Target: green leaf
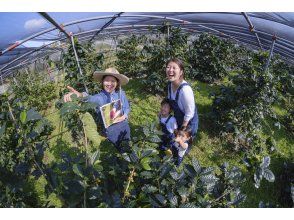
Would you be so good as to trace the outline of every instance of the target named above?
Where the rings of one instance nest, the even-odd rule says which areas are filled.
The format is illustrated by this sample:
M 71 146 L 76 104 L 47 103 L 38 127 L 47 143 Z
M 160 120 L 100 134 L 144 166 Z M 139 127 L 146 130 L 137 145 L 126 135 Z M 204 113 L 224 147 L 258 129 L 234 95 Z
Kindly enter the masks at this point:
M 192 165 L 194 169 L 197 173 L 200 173 L 201 171 L 201 167 L 198 160 L 194 158 L 192 158 Z
M 200 177 L 201 181 L 208 184 L 211 184 L 217 181 L 219 179 L 216 177 L 214 176 L 216 175 L 210 174 L 206 175 L 204 175 Z
M 74 164 L 72 167 L 74 173 L 82 178 L 84 178 L 83 174 L 82 174 L 80 166 L 78 164 Z
M 184 170 L 186 174 L 192 178 L 194 178 L 197 174 L 194 168 L 189 164 L 185 164 L 185 166 Z
M 68 102 L 63 104 L 61 109 L 60 110 L 60 114 L 63 116 L 69 113 L 75 112 L 75 111 L 80 109 L 78 108 L 80 108 L 78 104 L 74 102 Z
M 6 123 L 4 123 L 0 128 L 0 137 L 5 133 L 6 127 Z
M 90 156 L 90 164 L 93 166 L 100 162 L 99 159 L 100 153 L 98 149 L 97 151 L 93 152 Z
M 144 171 L 140 173 L 140 176 L 144 178 L 142 179 L 146 178 L 144 179 L 152 179 L 153 177 L 152 172 L 146 171 Z
M 164 177 L 165 175 L 169 173 L 172 168 L 172 166 L 171 165 L 166 163 L 167 164 L 165 164 L 161 167 L 160 178 Z
M 33 109 L 31 109 L 27 112 L 26 121 L 26 122 L 38 120 L 42 119 L 42 117 L 38 112 Z
M 266 168 L 267 169 L 264 169 L 263 175 L 265 179 L 269 181 L 270 182 L 274 182 L 275 181 L 275 177 L 272 171 Z
M 159 194 L 155 194 L 155 198 L 162 204 L 160 205 L 164 205 L 162 206 L 166 205 L 167 201 L 163 195 Z
M 43 132 L 45 128 L 46 124 L 47 126 L 48 124 L 45 120 L 41 120 L 37 122 L 35 128 L 34 126 L 34 131 L 39 134 Z
M 148 157 L 144 157 L 146 158 L 141 159 L 140 163 L 145 170 L 151 170 L 151 168 L 149 164 L 150 160 Z
M 149 137 L 148 136 L 148 140 L 153 143 L 161 143 L 162 142 L 161 137 L 160 139 L 157 135 L 153 135 Z
M 102 137 L 97 131 L 97 126 L 95 121 L 92 116 L 89 112 L 85 112 L 87 113 L 81 114 L 79 116 L 84 126 L 86 136 L 91 142 L 95 148 L 98 148 L 100 145 L 102 138 Z
M 144 150 L 143 151 L 141 157 L 147 157 L 151 155 L 153 155 L 157 153 L 157 151 L 153 149 L 146 149 Z
M 142 191 L 144 191 L 146 193 L 154 193 L 159 190 L 155 187 L 151 185 L 147 184 L 142 187 Z
M 148 127 L 143 127 L 143 132 L 146 137 L 148 137 L 150 133 Z
M 128 162 L 131 162 L 131 160 L 129 156 L 128 157 L 127 153 L 122 153 L 124 154 L 121 154 L 124 159 Z
M 168 199 L 172 206 L 176 207 L 178 204 L 178 200 L 177 196 L 172 193 L 168 193 Z
M 27 115 L 27 113 L 25 110 L 21 112 L 20 117 L 20 121 L 23 123 L 21 124 L 25 124 Z
M 187 204 L 183 204 L 179 207 L 182 208 L 196 208 L 198 207 L 191 203 L 185 203 Z
M 175 171 L 171 171 L 170 174 L 174 180 L 179 180 L 180 179 L 185 175 L 184 172 L 178 173 L 178 172 L 174 170 Z
M 177 190 L 177 191 L 181 197 L 187 197 L 189 194 L 188 189 L 183 186 L 178 189 Z
M 201 173 L 202 175 L 206 174 L 210 174 L 214 169 L 213 167 L 210 167 L 203 169 Z
M 137 155 L 134 151 L 135 150 L 134 148 L 131 154 L 130 153 L 130 158 L 133 163 L 137 163 L 139 159 Z
M 246 199 L 246 195 L 240 194 L 238 194 L 231 203 L 230 201 L 229 204 L 230 205 L 237 205 L 245 201 Z
M 265 168 L 267 168 L 270 164 L 270 157 L 268 156 L 264 157 L 263 156 L 262 164 L 261 162 L 260 167 L 264 169 Z

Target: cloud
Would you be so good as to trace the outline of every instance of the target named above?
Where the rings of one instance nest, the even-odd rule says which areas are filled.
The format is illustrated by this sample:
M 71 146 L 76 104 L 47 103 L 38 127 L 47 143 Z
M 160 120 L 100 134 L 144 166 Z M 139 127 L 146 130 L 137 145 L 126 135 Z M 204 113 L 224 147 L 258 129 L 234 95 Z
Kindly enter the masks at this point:
M 44 26 L 46 22 L 45 20 L 41 18 L 42 19 L 35 19 L 29 20 L 25 22 L 24 28 L 29 31 L 36 30 L 43 27 Z

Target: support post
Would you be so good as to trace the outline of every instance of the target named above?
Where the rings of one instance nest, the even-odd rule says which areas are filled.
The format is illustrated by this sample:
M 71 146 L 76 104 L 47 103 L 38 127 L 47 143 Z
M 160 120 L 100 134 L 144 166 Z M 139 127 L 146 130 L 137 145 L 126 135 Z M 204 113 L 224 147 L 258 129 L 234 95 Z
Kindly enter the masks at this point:
M 262 51 L 263 49 L 263 48 L 261 44 L 260 40 L 257 33 L 254 31 L 254 27 L 248 16 L 245 12 L 242 12 L 242 14 L 245 18 L 248 24 L 249 24 L 249 28 L 250 32 L 254 33 L 255 36 L 257 40 L 259 46 Z
M 1 73 L 0 71 L 1 81 L 1 94 L 5 93 L 4 92 L 4 85 L 3 78 Z
M 270 53 L 265 66 L 264 71 L 266 72 L 268 69 L 270 62 L 270 61 L 272 57 L 275 44 L 277 38 L 276 35 L 273 35 L 272 40 L 273 40 L 272 43 L 270 50 Z
M 88 89 L 85 83 L 84 76 L 82 72 L 82 70 L 80 66 L 79 59 L 76 51 L 74 42 L 73 35 L 70 36 L 72 37 L 70 37 L 73 48 L 74 54 L 75 54 L 75 58 L 78 66 L 79 72 L 82 78 L 84 86 L 86 92 L 89 93 L 88 90 Z

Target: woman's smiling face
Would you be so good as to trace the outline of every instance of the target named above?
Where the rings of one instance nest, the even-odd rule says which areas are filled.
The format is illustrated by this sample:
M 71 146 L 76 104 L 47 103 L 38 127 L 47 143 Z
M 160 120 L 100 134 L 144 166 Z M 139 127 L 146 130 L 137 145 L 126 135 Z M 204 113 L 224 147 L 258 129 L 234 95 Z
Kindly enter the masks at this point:
M 112 76 L 106 76 L 103 80 L 103 88 L 106 92 L 111 93 L 115 90 L 118 84 L 118 82 L 116 78 Z
M 180 79 L 183 74 L 183 72 L 180 68 L 177 63 L 173 62 L 169 62 L 166 67 L 166 75 L 169 81 L 172 82 Z

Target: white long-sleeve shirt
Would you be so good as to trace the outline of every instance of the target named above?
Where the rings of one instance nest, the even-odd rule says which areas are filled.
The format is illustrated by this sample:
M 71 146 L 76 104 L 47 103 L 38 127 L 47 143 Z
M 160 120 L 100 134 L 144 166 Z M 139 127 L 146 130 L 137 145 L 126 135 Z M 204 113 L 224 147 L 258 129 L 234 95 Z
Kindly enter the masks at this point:
M 174 130 L 178 128 L 177 123 L 175 117 L 172 116 L 169 120 L 166 125 L 167 130 L 171 133 L 174 133 Z M 165 124 L 168 118 L 169 117 L 160 117 L 160 122 Z
M 181 111 L 185 114 L 184 119 L 184 121 L 188 121 L 193 118 L 195 110 L 195 105 L 194 94 L 192 89 L 191 86 L 183 86 L 179 94 L 178 103 L 178 105 Z M 168 97 L 171 97 L 171 99 L 174 100 L 176 99 L 177 89 L 174 93 L 171 87 L 171 96 L 170 95 L 168 90 Z M 187 83 L 184 79 L 183 82 L 180 84 Z

